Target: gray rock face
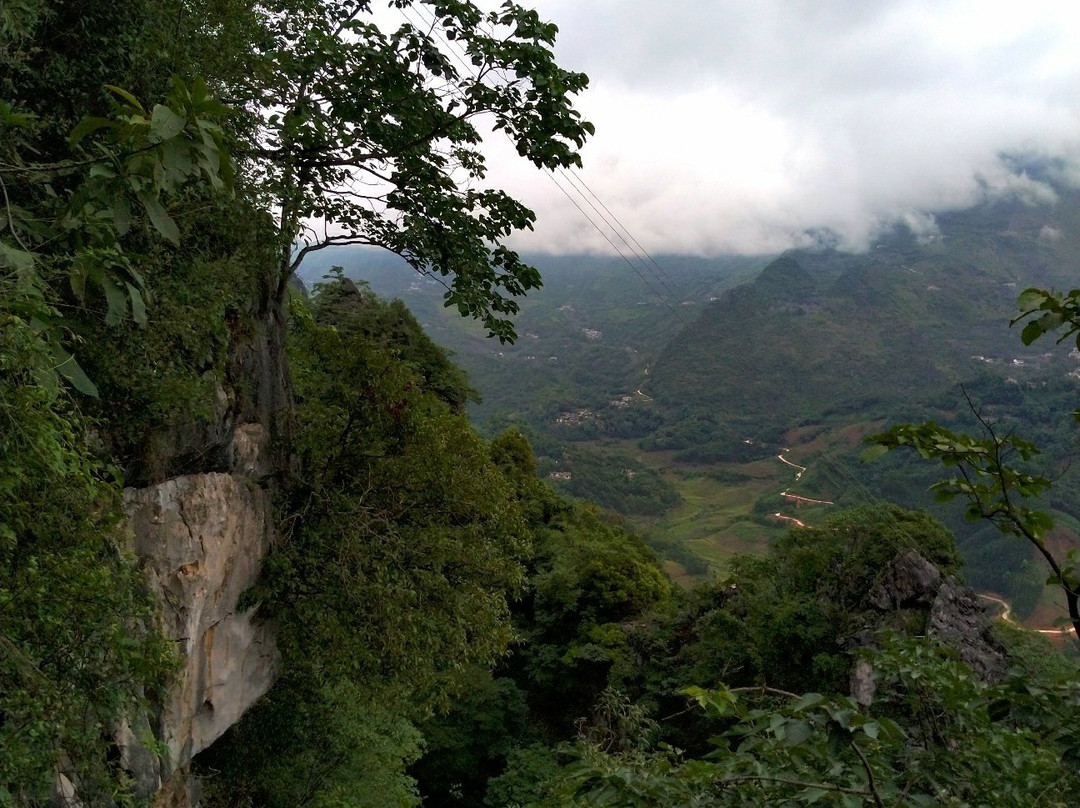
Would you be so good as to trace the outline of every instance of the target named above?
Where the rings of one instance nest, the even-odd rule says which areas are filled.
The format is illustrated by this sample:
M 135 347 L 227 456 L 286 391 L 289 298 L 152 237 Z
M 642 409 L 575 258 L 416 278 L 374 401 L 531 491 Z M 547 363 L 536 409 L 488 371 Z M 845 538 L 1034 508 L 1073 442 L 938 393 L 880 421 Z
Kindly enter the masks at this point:
M 931 607 L 928 623 L 928 634 L 938 638 L 959 653 L 964 662 L 968 664 L 979 678 L 990 683 L 1001 681 L 1008 671 L 1008 665 L 1002 648 L 995 640 L 990 630 L 990 622 L 982 603 L 972 588 L 960 586 L 953 578 L 948 578 L 940 586 Z
M 1007 662 L 1003 650 L 993 637 L 990 620 L 981 601 L 971 588 L 962 586 L 950 577 L 943 576 L 938 568 L 915 551 L 910 549 L 899 552 L 885 571 L 881 584 L 871 594 L 870 603 L 882 611 L 900 609 L 928 609 L 927 634 L 937 638 L 956 651 L 978 677 L 988 682 L 998 682 L 1007 672 Z M 866 696 L 870 672 L 862 670 L 858 683 L 853 679 L 853 690 L 860 687 L 864 699 L 873 696 Z
M 941 571 L 915 551 L 909 549 L 899 552 L 886 569 L 882 582 L 870 597 L 870 604 L 881 610 L 906 608 L 927 607 L 933 602 L 941 582 Z
M 181 776 L 193 756 L 213 743 L 271 686 L 281 664 L 270 625 L 254 621 L 251 613 L 238 610 L 238 597 L 256 580 L 261 560 L 272 543 L 272 516 L 270 494 L 245 475 L 210 473 L 177 477 L 155 485 L 125 491 L 125 506 L 134 535 L 134 548 L 163 604 L 165 630 L 176 639 L 183 664 L 160 715 L 140 727 L 122 727 L 117 735 L 125 761 L 144 797 L 158 792 L 174 772 Z M 260 432 L 250 428 L 242 434 L 244 465 L 253 471 L 259 466 L 258 451 L 250 443 Z M 162 761 L 142 747 L 137 738 L 148 730 L 169 749 L 168 761 Z
M 871 663 L 860 658 L 854 664 L 850 679 L 850 690 L 851 696 L 860 706 L 869 707 L 873 702 L 876 691 L 876 684 L 874 667 Z

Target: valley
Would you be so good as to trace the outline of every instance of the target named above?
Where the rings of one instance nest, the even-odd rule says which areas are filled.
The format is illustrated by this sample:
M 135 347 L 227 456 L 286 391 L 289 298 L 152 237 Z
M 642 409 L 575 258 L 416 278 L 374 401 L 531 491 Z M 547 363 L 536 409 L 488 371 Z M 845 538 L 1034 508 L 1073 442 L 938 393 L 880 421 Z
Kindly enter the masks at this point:
M 1080 247 L 1076 193 L 1062 189 L 1059 203 L 1045 207 L 1001 200 L 939 217 L 940 235 L 922 243 L 903 229 L 885 235 L 864 255 L 821 250 L 715 259 L 660 258 L 664 277 L 631 272 L 618 258 L 534 256 L 546 285 L 525 300 L 516 322 L 519 338 L 511 345 L 484 338 L 478 325 L 441 306 L 442 285 L 378 254 L 347 251 L 322 257 L 308 279 L 336 262 L 384 296 L 402 298 L 436 340 L 453 351 L 480 397 L 469 407 L 473 421 L 490 436 L 517 425 L 531 438 L 543 474 L 556 489 L 608 507 L 645 536 L 675 580 L 687 582 L 725 573 L 735 556 L 764 553 L 791 525 L 818 524 L 831 510 L 886 500 L 929 509 L 953 529 L 966 553 L 971 582 L 1010 598 L 1022 616 L 1045 621 L 1052 610 L 1033 559 L 1012 570 L 1003 561 L 1023 562 L 1029 552 L 933 501 L 926 489 L 942 475 L 933 466 L 899 455 L 869 465 L 860 461 L 866 438 L 893 423 L 929 420 L 971 426 L 960 385 L 991 415 L 1043 445 L 1047 467 L 1064 471 L 1054 503 L 1062 543 L 1073 541 L 1075 475 L 1067 470 L 1076 446 L 1064 403 L 1074 396 L 1080 356 L 1049 345 L 1024 346 L 1009 325 L 1018 291 L 1029 285 L 1062 286 L 1071 283 L 1073 250 Z
M 1079 112 L 1080 28 L 1061 25 L 1060 10 L 956 4 L 536 3 L 415 0 L 141 0 L 137 3 L 0 1 L 0 808 L 736 808 L 768 806 L 1068 808 L 1080 804 L 1080 463 Z

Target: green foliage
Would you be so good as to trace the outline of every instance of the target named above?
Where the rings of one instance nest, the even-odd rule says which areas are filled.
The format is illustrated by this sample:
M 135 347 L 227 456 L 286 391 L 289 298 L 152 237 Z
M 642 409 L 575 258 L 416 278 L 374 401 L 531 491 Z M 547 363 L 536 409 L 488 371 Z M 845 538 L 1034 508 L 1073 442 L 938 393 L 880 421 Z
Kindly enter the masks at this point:
M 154 298 L 154 269 L 168 264 L 173 283 L 158 290 L 167 296 L 183 283 L 176 241 L 192 221 L 189 210 L 226 190 L 232 176 L 220 122 L 224 111 L 199 80 L 172 80 L 162 49 L 176 7 L 169 2 L 62 4 L 40 0 L 24 0 L 0 10 L 0 372 L 0 660 L 0 803 L 44 805 L 59 772 L 66 776 L 85 805 L 126 804 L 134 789 L 110 739 L 118 727 L 159 704 L 175 661 L 171 644 L 158 631 L 158 609 L 123 535 L 119 459 L 107 451 L 113 442 L 108 415 L 122 420 L 125 393 L 140 385 L 112 382 L 141 373 L 142 392 L 157 402 L 169 397 L 165 362 L 143 338 Z M 217 281 L 200 290 L 211 299 L 225 286 Z M 193 321 L 170 329 L 200 331 L 205 323 Z M 99 399 L 73 402 L 71 391 Z M 139 99 L 162 99 L 145 107 Z
M 1066 293 L 1032 287 L 1024 290 L 1018 298 L 1017 307 L 1021 313 L 1009 324 L 1015 324 L 1029 318 L 1021 333 L 1021 339 L 1025 345 L 1030 345 L 1041 337 L 1063 329 L 1065 333 L 1058 338 L 1057 343 L 1062 342 L 1074 334 L 1078 334 L 1076 347 L 1080 348 L 1080 289 L 1074 289 Z
M 318 285 L 313 311 L 316 321 L 332 324 L 349 337 L 363 336 L 395 355 L 400 361 L 409 365 L 422 376 L 426 388 L 445 401 L 455 413 L 462 414 L 467 400 L 476 399 L 478 394 L 470 388 L 464 372 L 450 361 L 451 353 L 435 344 L 400 300 L 383 301 L 367 290 L 361 291 L 353 282 L 343 278 L 338 270 L 333 283 Z
M 450 378 L 444 355 L 411 338 L 412 322 L 395 316 L 395 306 L 361 298 L 354 289 L 327 286 L 312 301 L 317 318 L 295 300 L 289 349 L 294 379 L 297 416 L 293 442 L 298 471 L 281 503 L 283 540 L 264 561 L 260 580 L 247 597 L 275 622 L 285 670 L 264 705 L 256 709 L 200 764 L 207 770 L 220 769 L 213 805 L 411 806 L 418 799 L 405 767 L 416 759 L 419 737 L 413 725 L 487 674 L 478 673 L 505 653 L 512 636 L 508 598 L 521 589 L 529 538 L 513 479 L 505 477 L 489 448 L 447 402 L 463 390 L 441 386 L 437 380 Z M 448 729 L 441 748 L 451 757 L 454 744 Z M 267 734 L 280 740 L 266 745 Z
M 563 502 L 548 510 L 540 524 L 534 523 L 535 547 L 524 596 L 515 608 L 515 625 L 523 641 L 507 664 L 553 736 L 565 736 L 575 720 L 585 714 L 598 694 L 613 680 L 633 675 L 633 661 L 624 626 L 671 598 L 671 586 L 642 540 L 602 518 L 593 508 Z
M 83 394 L 97 395 L 96 387 L 61 345 L 63 324 L 58 309 L 68 296 L 83 307 L 95 289 L 106 305 L 104 322 L 114 326 L 129 314 L 138 325 L 146 325 L 149 290 L 124 241 L 134 228 L 149 227 L 175 245 L 179 240 L 179 227 L 164 205 L 192 180 L 205 179 L 209 185 L 223 187 L 232 176 L 220 129 L 211 117 L 222 113 L 222 106 L 209 98 L 201 81 L 189 88 L 177 79 L 165 104 L 148 111 L 128 91 L 109 86 L 115 99 L 112 117 L 84 117 L 70 135 L 71 158 L 28 163 L 23 153 L 41 154 L 42 137 L 33 115 L 23 115 L 18 128 L 30 130 L 26 135 L 0 137 L 0 188 L 3 192 L 5 223 L 0 249 L 0 270 L 6 290 L 6 309 L 33 322 L 42 342 L 63 361 L 40 367 L 38 376 L 61 374 Z M 9 179 L 18 181 L 17 190 L 8 191 Z
M 502 772 L 512 749 L 524 743 L 529 737 L 527 695 L 511 678 L 493 676 L 487 670 L 476 668 L 467 672 L 462 681 L 462 694 L 447 714 L 434 716 L 420 725 L 425 744 L 425 754 L 410 770 L 422 785 L 422 792 L 428 804 L 440 804 L 449 799 L 474 805 L 482 801 L 489 780 Z
M 295 305 L 291 346 L 297 414 L 295 447 L 301 473 L 284 505 L 285 541 L 265 560 L 263 577 L 251 598 L 280 624 L 279 644 L 288 662 L 317 680 L 342 676 L 392 682 L 394 688 L 410 694 L 418 710 L 443 699 L 458 669 L 470 662 L 489 662 L 501 653 L 510 637 L 506 596 L 522 583 L 518 559 L 528 541 L 510 486 L 490 460 L 487 446 L 471 432 L 466 421 L 425 387 L 422 377 L 365 334 L 318 324 Z
M 401 16 L 383 28 L 369 17 L 369 5 L 323 0 L 277 0 L 265 4 L 267 14 L 251 79 L 240 102 L 261 125 L 252 136 L 252 169 L 281 212 L 278 292 L 283 295 L 290 275 L 309 252 L 334 244 L 379 245 L 401 255 L 417 270 L 452 277 L 444 303 L 481 320 L 489 333 L 507 341 L 516 336 L 508 318 L 519 310 L 513 298 L 539 286 L 539 273 L 500 243 L 515 230 L 532 227 L 533 213 L 503 192 L 480 186 L 487 170 L 473 119 L 484 115 L 513 141 L 520 155 L 539 167 L 551 169 L 581 164 L 577 151 L 594 129 L 572 107 L 571 98 L 587 86 L 586 76 L 558 68 L 551 51 L 558 28 L 512 2 L 486 13 L 467 0 L 391 3 Z M 342 236 L 319 235 L 304 224 L 312 219 L 325 221 Z M 293 254 L 297 238 L 303 246 Z
M 341 679 L 320 686 L 290 677 L 279 684 L 213 747 L 198 759 L 206 790 L 200 804 L 213 808 L 292 808 L 303 805 L 313 808 L 342 808 L 346 806 L 381 808 L 411 808 L 420 804 L 414 781 L 405 774 L 406 765 L 420 757 L 423 740 L 415 727 L 390 704 L 382 703 L 356 681 Z
M 789 690 L 845 692 L 850 674 L 853 648 L 884 625 L 924 631 L 925 613 L 906 615 L 885 613 L 873 603 L 873 595 L 895 555 L 910 547 L 947 572 L 955 573 L 960 559 L 951 535 L 929 515 L 882 504 L 841 511 L 817 527 L 792 529 L 776 543 L 767 557 L 745 556 L 734 558 L 729 579 L 702 584 L 687 592 L 674 616 L 645 627 L 632 638 L 633 648 L 646 660 L 640 667 L 636 682 L 659 709 L 678 714 L 672 694 L 690 681 L 706 687 L 721 681 L 740 686 L 769 685 Z M 696 748 L 703 739 L 701 726 L 680 720 L 670 723 L 668 740 L 682 748 Z
M 101 401 L 85 405 L 107 426 L 104 437 L 131 484 L 205 468 L 208 438 L 231 413 L 251 411 L 252 388 L 261 383 L 249 367 L 246 379 L 236 360 L 241 351 L 255 348 L 254 328 L 260 302 L 252 294 L 265 277 L 270 251 L 264 246 L 267 230 L 262 215 L 236 200 L 213 199 L 196 200 L 189 197 L 184 202 L 199 205 L 182 216 L 184 250 L 147 245 L 145 261 L 153 267 L 146 275 L 153 288 L 152 327 L 146 329 L 129 319 L 110 327 L 91 306 L 68 319 L 73 332 L 82 338 L 80 358 L 99 388 Z
M 257 3 L 148 0 L 117 4 L 17 0 L 0 8 L 0 342 L 3 469 L 0 475 L 0 741 L 0 802 L 42 802 L 58 766 L 74 779 L 80 800 L 97 806 L 127 799 L 128 787 L 106 738 L 161 682 L 172 661 L 152 627 L 154 607 L 118 540 L 120 471 L 91 455 L 89 441 L 138 481 L 218 465 L 222 431 L 244 416 L 266 422 L 287 417 L 241 386 L 273 350 L 273 324 L 295 265 L 321 242 L 303 241 L 302 222 L 319 217 L 352 238 L 403 253 L 415 268 L 454 277 L 445 302 L 482 319 L 493 334 L 512 339 L 513 298 L 539 285 L 539 275 L 499 242 L 532 222 L 532 213 L 502 192 L 483 188 L 484 164 L 472 118 L 489 114 L 527 159 L 547 169 L 581 163 L 576 152 L 592 129 L 570 105 L 587 78 L 557 67 L 551 51 L 557 29 L 516 4 L 483 14 L 469 2 L 392 3 L 394 9 L 434 18 L 384 31 L 371 21 L 369 4 L 314 0 Z M 528 540 L 516 482 L 506 478 L 461 415 L 469 386 L 400 304 L 374 304 L 350 314 L 324 300 L 315 320 L 298 310 L 292 347 L 296 370 L 295 477 L 281 498 L 285 535 L 253 597 L 278 621 L 287 672 L 252 727 L 274 727 L 283 742 L 266 755 L 251 749 L 264 736 L 239 729 L 232 779 L 215 797 L 284 805 L 412 804 L 416 798 L 403 769 L 417 754 L 418 737 L 411 723 L 447 701 L 465 667 L 497 660 L 512 638 L 507 597 L 519 589 Z M 458 72 L 445 41 L 461 45 L 479 72 Z M 65 388 L 101 398 L 79 413 Z M 317 755 L 315 738 L 326 731 L 327 757 Z M 382 184 L 369 195 L 357 190 L 368 179 Z
M 502 774 L 489 780 L 484 804 L 490 808 L 509 808 L 513 806 L 530 805 L 540 800 L 549 782 L 557 778 L 559 767 L 559 755 L 552 747 L 536 743 L 516 748 L 509 753 L 506 767 Z
M 677 505 L 681 500 L 675 488 L 656 472 L 628 455 L 616 454 L 603 454 L 579 447 L 562 449 L 557 465 L 548 460 L 542 467 L 544 471 L 569 471 L 572 475 L 569 480 L 556 480 L 557 489 L 578 498 L 625 515 L 661 515 Z
M 1040 452 L 1035 445 L 1011 434 L 999 436 L 993 423 L 977 413 L 969 397 L 968 402 L 980 423 L 985 437 L 980 438 L 954 432 L 930 422 L 919 425 L 897 425 L 887 432 L 868 438 L 876 445 L 867 451 L 870 457 L 901 447 L 913 448 L 923 459 L 939 459 L 945 468 L 955 469 L 955 476 L 932 485 L 940 501 L 949 502 L 959 496 L 967 500 L 966 518 L 973 520 L 986 519 L 1001 531 L 1027 540 L 1039 551 L 1051 569 L 1050 583 L 1062 589 L 1075 630 L 1080 637 L 1080 575 L 1070 553 L 1069 563 L 1064 564 L 1047 548 L 1044 538 L 1053 527 L 1053 519 L 1047 512 L 1029 507 L 1023 502 L 1044 494 L 1051 486 L 1050 479 L 1011 464 L 1014 456 L 1026 463 Z
M 79 785 L 81 797 L 91 803 L 104 804 L 110 795 L 124 796 L 130 785 L 111 757 L 108 738 L 110 729 L 145 705 L 144 696 L 159 696 L 174 662 L 170 646 L 156 630 L 156 603 L 146 590 L 142 575 L 126 551 L 120 527 L 120 491 L 111 470 L 92 455 L 87 439 L 89 427 L 63 389 L 35 384 L 38 366 L 49 361 L 39 336 L 31 326 L 9 315 L 0 321 L 0 504 L 0 750 L 0 794 L 19 805 L 45 804 L 58 768 Z
M 714 750 L 705 757 L 688 758 L 672 747 L 636 748 L 618 753 L 587 742 L 578 745 L 578 760 L 566 767 L 552 798 L 539 800 L 535 805 L 650 806 L 836 805 L 841 806 L 1027 806 L 1037 794 L 1048 804 L 1062 806 L 1074 803 L 1080 783 L 1071 762 L 1061 757 L 1071 739 L 1038 722 L 1076 714 L 1077 681 L 1029 689 L 1023 701 L 1015 700 L 1014 681 L 994 688 L 978 683 L 964 666 L 927 641 L 892 641 L 871 658 L 878 675 L 877 701 L 869 711 L 844 697 L 810 693 L 801 695 L 767 687 L 695 689 L 686 692 L 707 714 L 715 727 Z
M 682 543 L 676 541 L 660 539 L 649 537 L 647 541 L 649 546 L 661 559 L 673 561 L 681 566 L 688 575 L 700 577 L 708 577 L 710 573 L 710 568 L 707 562 Z

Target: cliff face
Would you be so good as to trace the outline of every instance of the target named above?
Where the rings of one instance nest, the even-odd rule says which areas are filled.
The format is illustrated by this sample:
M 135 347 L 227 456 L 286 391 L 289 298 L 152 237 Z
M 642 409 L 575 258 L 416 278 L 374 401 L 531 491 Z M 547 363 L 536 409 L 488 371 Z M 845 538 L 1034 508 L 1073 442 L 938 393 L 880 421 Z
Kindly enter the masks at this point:
M 145 795 L 157 790 L 172 773 L 183 769 L 193 757 L 222 735 L 273 683 L 279 661 L 271 626 L 254 621 L 250 612 L 237 609 L 238 597 L 256 580 L 260 561 L 272 542 L 270 494 L 241 475 L 212 473 L 180 477 L 146 488 L 127 491 L 125 504 L 135 535 L 135 548 L 163 605 L 166 631 L 176 639 L 183 665 L 151 730 L 157 739 L 168 747 L 167 761 L 140 755 L 136 733 L 129 729 L 124 739 L 130 767 Z
M 125 764 L 135 780 L 139 797 L 154 798 L 157 806 L 189 806 L 197 803 L 198 789 L 187 773 L 192 757 L 212 744 L 272 685 L 280 667 L 273 626 L 254 619 L 253 610 L 239 610 L 239 597 L 256 581 L 261 560 L 274 542 L 272 482 L 283 465 L 278 449 L 287 411 L 288 385 L 282 346 L 284 328 L 272 305 L 252 313 L 253 327 L 234 340 L 226 379 L 218 391 L 213 422 L 178 430 L 160 464 L 173 475 L 154 483 L 137 473 L 134 477 L 144 485 L 126 489 L 124 499 L 134 550 L 162 607 L 162 627 L 175 641 L 181 664 L 165 700 L 153 714 L 137 716 L 130 725 L 119 727 L 115 738 Z

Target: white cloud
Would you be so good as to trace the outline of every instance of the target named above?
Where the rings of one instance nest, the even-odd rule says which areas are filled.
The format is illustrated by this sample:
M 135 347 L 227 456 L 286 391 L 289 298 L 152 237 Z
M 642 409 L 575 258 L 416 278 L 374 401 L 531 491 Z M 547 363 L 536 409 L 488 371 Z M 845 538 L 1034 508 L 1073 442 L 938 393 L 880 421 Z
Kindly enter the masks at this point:
M 586 167 L 580 176 L 651 253 L 768 252 L 807 242 L 813 232 L 831 229 L 846 248 L 863 248 L 879 230 L 904 222 L 925 229 L 928 212 L 966 207 L 987 195 L 1011 194 L 1030 201 L 1050 198 L 1051 188 L 1011 169 L 1002 156 L 1022 154 L 1067 158 L 1060 175 L 1075 178 L 1080 134 L 1080 20 L 1071 3 L 1030 1 L 1022 5 L 987 0 L 856 2 L 841 0 L 691 0 L 676 3 L 657 0 L 535 0 L 541 14 L 561 24 L 560 58 L 567 67 L 588 71 L 594 83 L 579 105 L 599 131 L 584 152 Z M 519 240 L 519 246 L 560 252 L 612 250 L 552 182 L 517 164 L 511 149 L 496 144 L 492 182 L 510 187 L 538 212 L 537 232 Z

